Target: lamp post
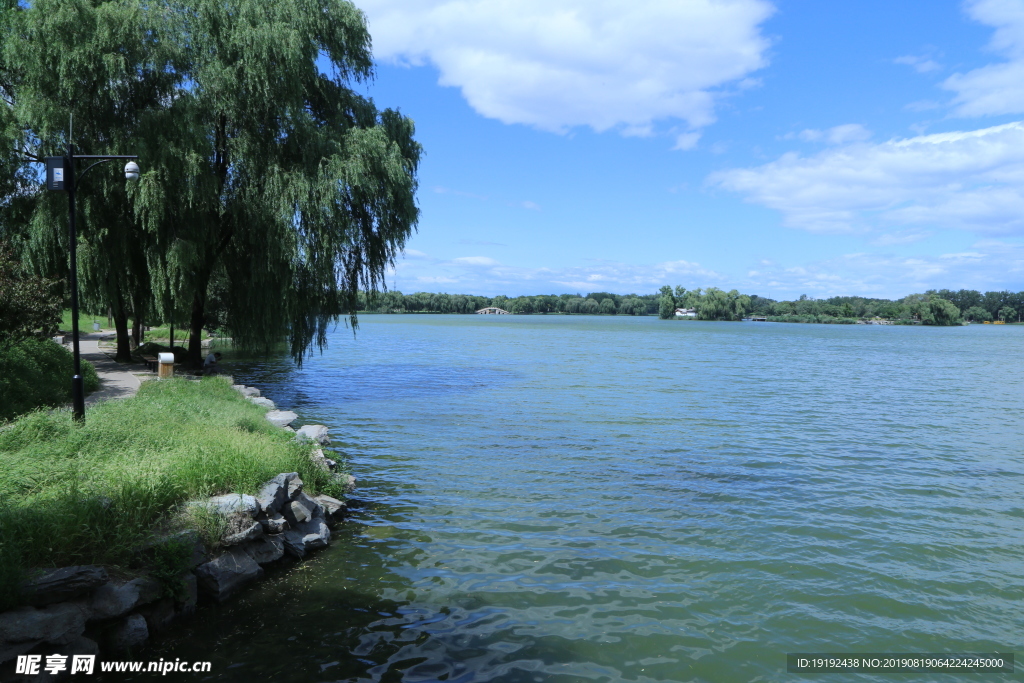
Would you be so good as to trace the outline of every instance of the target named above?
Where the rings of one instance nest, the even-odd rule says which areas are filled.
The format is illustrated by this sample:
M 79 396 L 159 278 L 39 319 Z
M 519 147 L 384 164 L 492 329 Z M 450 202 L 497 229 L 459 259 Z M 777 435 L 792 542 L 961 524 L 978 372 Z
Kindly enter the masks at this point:
M 77 155 L 73 144 L 69 143 L 64 157 L 45 157 L 47 190 L 68 192 L 69 205 L 70 286 L 71 292 L 73 355 L 73 364 L 72 392 L 74 420 L 84 421 L 84 383 L 81 371 L 80 346 L 78 325 L 79 319 L 77 268 L 77 243 L 75 198 L 78 182 L 90 170 L 99 164 L 118 159 L 136 160 L 138 155 Z M 137 180 L 139 176 L 139 166 L 133 161 L 129 161 L 124 168 L 126 180 Z M 76 177 L 74 162 L 79 159 L 96 160 Z

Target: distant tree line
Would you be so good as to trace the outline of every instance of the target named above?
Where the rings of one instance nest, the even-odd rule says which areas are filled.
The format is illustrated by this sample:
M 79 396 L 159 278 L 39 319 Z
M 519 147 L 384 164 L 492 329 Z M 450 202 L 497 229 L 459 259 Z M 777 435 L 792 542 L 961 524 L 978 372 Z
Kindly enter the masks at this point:
M 361 292 L 359 296 L 359 310 L 382 313 L 474 313 L 478 310 L 489 307 L 496 307 L 515 314 L 645 315 L 658 313 L 658 296 L 654 294 L 640 295 L 634 294 L 622 295 L 605 292 L 593 292 L 586 295 L 578 294 L 545 295 L 510 297 L 500 295 L 492 298 L 474 295 L 420 292 L 408 294 L 393 290 L 374 295 Z
M 487 307 L 497 307 L 514 314 L 657 315 L 663 318 L 674 318 L 677 309 L 693 309 L 698 320 L 739 320 L 751 316 L 764 316 L 771 321 L 788 322 L 853 324 L 859 320 L 878 318 L 910 324 L 943 325 L 989 321 L 1020 322 L 1024 309 L 1024 292 L 994 291 L 982 293 L 975 290 L 930 290 L 895 300 L 852 296 L 841 296 L 819 299 L 804 296 L 788 301 L 741 293 L 734 289 L 727 291 L 714 287 L 688 290 L 681 286 L 664 286 L 655 294 L 634 294 L 622 295 L 606 292 L 508 297 L 503 295 L 488 297 L 475 295 L 421 292 L 406 294 L 396 290 L 373 294 L 358 293 L 358 308 L 362 311 L 382 313 L 439 313 L 470 314 Z
M 804 296 L 790 301 L 772 299 L 755 295 L 745 296 L 733 290 L 727 293 L 715 288 L 690 290 L 678 286 L 673 290 L 667 286 L 660 289 L 659 312 L 664 319 L 674 317 L 675 308 L 694 308 L 699 320 L 737 320 L 745 316 L 765 316 L 769 320 L 782 322 L 831 323 L 854 323 L 860 320 L 878 318 L 898 322 L 933 325 L 952 325 L 961 323 L 990 321 L 1019 322 L 1024 311 L 1024 292 L 960 290 L 930 290 L 896 300 L 849 296 L 839 296 L 821 299 Z

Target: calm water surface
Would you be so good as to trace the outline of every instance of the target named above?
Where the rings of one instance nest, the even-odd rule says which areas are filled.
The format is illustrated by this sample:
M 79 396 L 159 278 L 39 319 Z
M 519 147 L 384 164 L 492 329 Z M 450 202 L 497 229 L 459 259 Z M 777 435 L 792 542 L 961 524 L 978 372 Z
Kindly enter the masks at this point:
M 925 328 L 657 321 L 653 318 L 411 316 L 364 316 L 357 336 L 337 329 L 326 353 L 297 369 L 285 359 L 234 362 L 235 380 L 254 385 L 305 423 L 325 423 L 359 479 L 360 507 L 328 550 L 192 620 L 147 650 L 145 658 L 213 660 L 213 681 L 778 681 L 799 678 L 784 672 L 786 651 L 934 652 L 1013 651 L 1024 657 L 1024 459 L 1022 429 L 1024 327 Z M 893 676 L 839 676 L 825 680 L 893 680 Z M 987 680 L 1020 680 L 1019 675 L 977 675 Z

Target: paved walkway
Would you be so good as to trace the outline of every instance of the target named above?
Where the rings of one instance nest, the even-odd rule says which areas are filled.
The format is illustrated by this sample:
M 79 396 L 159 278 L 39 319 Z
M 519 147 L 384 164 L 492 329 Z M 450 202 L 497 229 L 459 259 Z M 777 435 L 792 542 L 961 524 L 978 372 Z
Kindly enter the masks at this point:
M 141 384 L 141 380 L 133 373 L 146 371 L 144 366 L 135 364 L 122 364 L 114 361 L 115 350 L 111 348 L 100 348 L 99 341 L 114 334 L 112 330 L 80 334 L 80 352 L 82 358 L 90 361 L 95 367 L 100 380 L 100 389 L 86 397 L 86 405 L 91 405 L 104 400 L 134 396 Z

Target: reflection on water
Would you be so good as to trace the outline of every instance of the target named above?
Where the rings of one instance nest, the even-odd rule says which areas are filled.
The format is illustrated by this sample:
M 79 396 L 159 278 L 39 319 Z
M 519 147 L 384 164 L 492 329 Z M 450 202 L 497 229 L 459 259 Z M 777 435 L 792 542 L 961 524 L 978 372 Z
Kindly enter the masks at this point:
M 212 681 L 784 681 L 786 651 L 1006 651 L 1020 646 L 1024 461 L 1020 450 L 1019 403 L 1024 384 L 1016 359 L 1024 347 L 1024 328 L 941 329 L 673 322 L 619 318 L 428 316 L 368 316 L 356 337 L 339 330 L 326 354 L 296 368 L 285 359 L 228 359 L 237 380 L 254 385 L 307 422 L 325 423 L 360 480 L 360 506 L 329 549 L 185 623 L 139 656 L 213 660 Z

